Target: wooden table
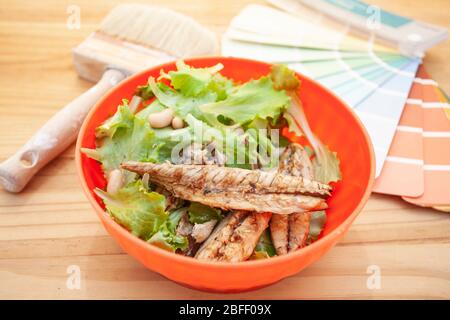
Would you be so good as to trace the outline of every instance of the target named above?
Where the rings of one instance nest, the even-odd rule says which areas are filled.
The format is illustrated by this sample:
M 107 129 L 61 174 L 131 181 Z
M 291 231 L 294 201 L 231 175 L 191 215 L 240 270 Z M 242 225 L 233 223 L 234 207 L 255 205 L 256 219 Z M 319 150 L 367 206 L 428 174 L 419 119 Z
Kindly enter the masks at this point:
M 63 155 L 46 167 L 22 193 L 17 195 L 0 191 L 0 298 L 202 298 L 206 299 L 223 298 L 435 298 L 450 298 L 450 215 L 410 205 L 397 198 L 374 194 L 344 240 L 319 261 L 302 272 L 275 285 L 254 292 L 232 295 L 211 294 L 184 288 L 148 270 L 123 252 L 102 227 L 81 190 L 76 175 L 74 161 L 74 148 L 70 147 Z M 118 1 L 60 1 L 52 0 L 32 1 L 0 1 L 0 161 L 15 151 L 57 110 L 91 86 L 88 82 L 79 79 L 72 65 L 70 49 L 82 41 Z M 232 17 L 248 3 L 256 1 L 165 0 L 160 3 L 194 17 L 218 33 L 223 32 Z M 447 0 L 435 1 L 379 0 L 373 2 L 406 15 L 450 28 L 450 18 Z M 424 61 L 432 76 L 450 93 L 450 65 L 447 61 L 450 55 L 450 43 L 446 42 L 430 50 Z M 75 3 L 81 7 L 81 30 L 66 29 L 67 5 Z M 69 290 L 66 285 L 68 266 L 79 266 L 81 273 L 81 290 Z M 371 265 L 378 266 L 381 273 L 381 288 L 371 290 L 366 286 Z

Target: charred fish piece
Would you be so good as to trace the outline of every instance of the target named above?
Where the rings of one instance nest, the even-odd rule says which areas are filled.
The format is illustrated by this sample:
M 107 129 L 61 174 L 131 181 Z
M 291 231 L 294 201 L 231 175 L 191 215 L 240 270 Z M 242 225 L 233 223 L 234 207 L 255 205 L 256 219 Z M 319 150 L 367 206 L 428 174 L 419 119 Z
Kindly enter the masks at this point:
M 309 233 L 310 220 L 311 216 L 309 212 L 295 212 L 287 216 L 288 215 L 273 214 L 270 224 L 270 228 L 273 244 L 278 255 L 283 255 L 296 250 L 305 246 Z M 283 174 L 295 176 L 302 176 L 309 180 L 313 180 L 313 166 L 308 154 L 301 145 L 292 142 L 286 149 L 280 157 L 280 161 L 279 172 Z
M 209 238 L 204 243 L 195 256 L 195 258 L 201 260 L 231 262 L 238 262 L 247 260 L 251 255 L 262 233 L 268 226 L 268 225 L 272 213 L 257 213 L 253 212 L 249 213 L 244 211 L 237 211 L 231 213 L 221 221 Z
M 249 170 L 237 168 L 221 167 L 214 165 L 176 165 L 168 163 L 157 164 L 148 162 L 142 162 L 128 161 L 121 165 L 124 169 L 141 174 L 148 173 L 150 181 L 165 186 L 166 188 L 170 185 L 179 185 L 189 187 L 195 189 L 201 189 L 208 193 L 221 192 L 225 190 L 232 192 L 251 193 L 273 193 L 300 194 L 326 198 L 330 195 L 331 187 L 325 184 L 300 177 L 296 177 L 278 173 L 279 172 L 268 172 L 257 170 Z
M 312 187 L 313 183 L 309 180 L 307 184 L 303 184 L 306 180 L 299 178 L 286 179 L 284 175 L 264 172 L 204 165 L 180 165 L 128 162 L 121 165 L 125 169 L 142 174 L 149 173 L 149 179 L 153 182 L 163 186 L 176 197 L 186 200 L 198 202 L 213 207 L 229 210 L 240 210 L 260 212 L 270 212 L 282 214 L 314 210 L 319 210 L 327 208 L 325 200 L 321 197 L 302 194 L 301 191 L 309 190 L 311 194 L 329 194 L 328 188 L 318 182 L 314 182 L 317 188 Z
M 289 215 L 273 214 L 270 221 L 270 230 L 272 241 L 277 255 L 283 255 L 288 253 L 289 235 Z
M 279 167 L 278 171 L 279 173 L 296 177 L 303 177 L 304 179 L 313 180 L 314 178 L 313 166 L 308 154 L 304 148 L 299 144 L 295 143 L 291 143 L 280 156 Z
M 239 210 L 261 212 L 269 212 L 283 214 L 289 214 L 297 212 L 303 212 L 313 210 L 321 210 L 328 207 L 324 199 L 315 197 L 291 194 L 259 194 L 232 192 L 227 192 L 205 193 L 201 190 L 191 188 L 182 186 L 172 186 L 168 188 L 178 197 L 192 201 L 201 203 L 208 206 L 219 208 L 225 210 Z

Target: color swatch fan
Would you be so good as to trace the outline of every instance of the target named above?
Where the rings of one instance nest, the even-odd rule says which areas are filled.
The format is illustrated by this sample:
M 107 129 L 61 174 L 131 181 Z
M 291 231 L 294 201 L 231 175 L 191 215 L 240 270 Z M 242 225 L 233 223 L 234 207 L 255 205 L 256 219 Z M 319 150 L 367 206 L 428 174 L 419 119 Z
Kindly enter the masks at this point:
M 238 16 L 233 19 L 222 40 L 222 54 L 257 59 L 274 63 L 285 63 L 291 68 L 316 80 L 331 90 L 346 102 L 357 113 L 369 132 L 374 146 L 376 157 L 376 176 L 380 173 L 387 155 L 414 78 L 421 59 L 400 54 L 396 49 L 374 43 L 370 35 L 365 36 L 356 36 L 347 25 L 341 24 L 293 0 L 269 1 L 290 12 L 289 13 L 265 6 L 251 5 L 244 8 Z

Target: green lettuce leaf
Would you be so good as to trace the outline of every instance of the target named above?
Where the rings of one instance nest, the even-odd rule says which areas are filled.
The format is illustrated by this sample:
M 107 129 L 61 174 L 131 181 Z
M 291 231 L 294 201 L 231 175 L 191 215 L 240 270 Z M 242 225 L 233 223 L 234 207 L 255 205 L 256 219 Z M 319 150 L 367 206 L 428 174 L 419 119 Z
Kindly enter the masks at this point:
M 189 220 L 191 223 L 200 224 L 207 222 L 211 220 L 215 220 L 219 221 L 222 219 L 221 210 L 210 207 L 196 202 L 191 202 L 190 206 L 188 208 Z
M 167 161 L 171 162 L 176 157 L 175 153 L 181 151 L 182 148 L 190 144 L 195 141 L 192 132 L 191 128 L 186 127 L 186 128 L 175 130 L 171 128 L 167 128 L 159 129 L 154 130 L 155 134 L 155 142 L 154 147 L 152 154 L 147 161 L 159 163 Z
M 275 247 L 273 245 L 271 238 L 270 232 L 267 228 L 262 234 L 260 238 L 250 259 L 263 259 L 272 257 L 276 255 Z
M 122 104 L 118 106 L 117 112 L 111 117 L 106 120 L 103 124 L 96 128 L 96 136 L 99 137 L 106 137 L 104 136 L 112 137 L 119 128 L 131 128 L 133 125 L 134 114 L 130 110 L 128 106 L 128 102 L 125 98 L 123 101 L 122 99 Z
M 176 234 L 176 229 L 182 215 L 186 213 L 186 208 L 181 208 L 176 210 L 171 213 L 166 221 L 161 225 L 159 229 L 148 241 L 150 243 L 157 246 L 169 251 L 175 252 L 178 250 L 183 250 L 187 249 L 189 242 L 187 237 L 181 236 Z
M 294 71 L 290 70 L 286 65 L 282 64 L 277 64 L 272 66 L 270 77 L 273 82 L 274 87 L 279 90 L 283 89 L 284 90 L 296 90 L 300 84 L 300 82 L 296 76 Z
M 295 91 L 300 87 L 300 82 L 296 76 L 294 71 L 289 69 L 286 65 L 281 64 L 277 64 L 272 66 L 270 77 L 272 79 L 274 87 L 279 90 L 285 90 L 291 98 L 291 102 L 288 107 L 286 111 L 283 113 L 283 117 L 286 121 L 288 126 L 289 131 L 300 137 L 303 135 L 303 129 L 302 124 L 304 124 L 302 115 L 298 109 L 302 107 Z
M 291 132 L 295 134 L 295 136 L 300 137 L 304 136 L 303 135 L 303 133 L 301 129 L 297 124 L 295 121 L 293 116 L 288 112 L 284 112 L 283 115 L 283 117 L 286 121 L 288 126 L 289 132 Z
M 170 71 L 167 73 L 162 73 L 161 77 L 171 81 L 171 85 L 183 95 L 189 97 L 196 97 L 208 91 L 214 91 L 219 95 L 226 94 L 226 88 L 230 85 L 231 81 L 217 74 L 224 67 L 220 63 L 214 66 L 207 68 L 194 68 L 185 64 L 182 60 L 176 62 L 177 70 L 175 71 Z
M 150 99 L 154 97 L 154 94 L 151 89 L 148 85 L 140 85 L 142 86 L 138 86 L 134 94 L 140 97 L 145 101 Z
M 155 79 L 151 76 L 148 81 L 148 84 L 158 100 L 161 105 L 171 108 L 177 115 L 183 119 L 185 119 L 187 115 L 191 114 L 198 118 L 202 118 L 202 113 L 199 109 L 199 106 L 211 102 L 215 102 L 217 98 L 217 93 L 210 91 L 206 92 L 203 94 L 196 97 L 192 97 L 184 95 L 180 92 L 171 88 L 165 84 L 160 82 L 156 83 Z
M 307 242 L 309 244 L 317 240 L 321 233 L 325 225 L 327 220 L 327 216 L 325 211 L 316 211 L 311 213 L 310 228 L 308 237 Z
M 213 75 L 211 80 L 208 86 L 207 90 L 210 90 L 216 93 L 217 97 L 217 101 L 220 101 L 226 99 L 229 93 L 233 88 L 233 82 L 229 79 L 225 77 L 220 74 L 216 74 L 214 75 Z
M 206 144 L 214 141 L 216 145 L 216 150 L 222 153 L 226 156 L 226 166 L 233 167 L 238 167 L 247 169 L 251 168 L 249 160 L 249 148 L 247 148 L 244 141 L 249 135 L 237 135 L 232 129 L 224 127 L 215 128 L 207 123 L 196 118 L 192 115 L 187 115 L 185 120 L 191 130 L 192 136 L 192 141 L 197 142 L 202 142 Z M 254 156 L 255 160 L 256 156 Z
M 152 155 L 147 159 L 152 162 L 158 162 L 171 161 L 172 157 L 172 152 L 177 145 L 185 146 L 195 141 L 195 137 L 193 134 L 193 129 L 189 127 L 175 130 L 170 126 L 159 129 L 152 128 L 155 135 Z M 159 112 L 167 108 L 158 101 L 157 99 L 148 106 L 136 114 L 136 117 L 141 118 L 146 120 L 150 114 Z
M 187 144 L 193 140 L 193 130 L 187 127 L 182 129 L 175 130 L 170 127 L 159 129 L 154 129 L 150 127 L 147 121 L 148 115 L 154 112 L 158 112 L 166 108 L 158 103 L 153 103 L 135 115 L 131 114 L 127 106 L 119 106 L 115 115 L 109 119 L 100 127 L 112 129 L 114 126 L 114 133 L 103 138 L 101 145 L 96 149 L 99 155 L 99 159 L 106 174 L 115 169 L 119 169 L 122 162 L 131 160 L 138 161 L 159 162 L 170 161 L 172 158 L 172 151 L 179 143 L 183 143 Z M 135 180 L 137 174 L 124 170 L 122 172 L 125 177 L 125 184 Z
M 279 117 L 289 103 L 289 97 L 282 91 L 274 90 L 271 79 L 267 77 L 263 77 L 257 80 L 253 80 L 234 88 L 229 94 L 227 98 L 221 101 L 204 104 L 199 107 L 200 111 L 213 116 L 217 120 L 223 123 L 222 119 L 230 120 L 235 124 L 244 125 L 256 119 L 272 119 L 272 122 L 276 122 Z M 217 125 L 217 122 L 212 123 L 211 118 L 207 118 L 211 125 Z
M 142 119 L 147 120 L 149 115 L 151 114 L 160 112 L 167 108 L 168 107 L 163 106 L 158 100 L 154 100 L 147 106 L 138 112 L 137 112 L 135 116 Z
M 101 145 L 97 150 L 100 156 L 100 161 L 105 172 L 107 174 L 113 170 L 120 168 L 120 164 L 125 161 L 131 160 L 138 161 L 147 161 L 155 157 L 154 152 L 158 150 L 155 149 L 155 134 L 146 120 L 135 117 L 130 114 L 128 107 L 120 106 L 117 112 L 112 118 L 119 119 L 123 119 L 124 124 L 118 121 L 115 123 L 116 128 L 113 135 L 103 138 Z M 136 174 L 128 171 L 122 170 L 125 178 L 125 184 L 135 180 Z
M 269 256 L 267 252 L 261 251 L 254 251 L 250 257 L 249 256 L 249 260 L 256 260 L 267 259 L 271 257 L 272 256 Z
M 300 84 L 294 72 L 284 65 L 276 65 L 272 68 L 271 75 L 275 88 L 286 90 L 288 94 L 291 98 L 291 102 L 283 116 L 288 123 L 289 131 L 294 133 L 298 136 L 304 134 L 316 152 L 313 162 L 315 175 L 315 179 L 326 184 L 341 180 L 341 172 L 339 166 L 339 161 L 335 152 L 330 151 L 328 147 L 323 144 L 313 133 L 310 128 L 303 110 L 301 102 L 296 91 Z
M 322 156 L 320 158 L 321 161 L 319 163 L 317 155 L 313 158 L 312 162 L 314 169 L 314 176 L 317 181 L 327 184 L 331 182 L 335 182 L 341 180 L 341 171 L 339 165 L 340 163 L 336 153 L 329 150 L 327 146 L 323 145 L 321 149 Z
M 103 199 L 107 210 L 116 221 L 130 231 L 134 235 L 144 240 L 148 240 L 160 227 L 167 218 L 168 214 L 165 211 L 165 197 L 159 193 L 153 192 L 149 192 L 142 184 L 142 180 L 140 180 L 130 183 L 113 195 L 107 193 L 99 188 L 95 189 L 96 194 Z

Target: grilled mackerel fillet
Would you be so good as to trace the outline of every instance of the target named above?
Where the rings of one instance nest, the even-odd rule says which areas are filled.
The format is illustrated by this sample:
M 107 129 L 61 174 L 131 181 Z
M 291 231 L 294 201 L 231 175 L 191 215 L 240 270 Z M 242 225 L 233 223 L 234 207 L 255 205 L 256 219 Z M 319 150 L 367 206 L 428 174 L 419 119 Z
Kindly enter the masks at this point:
M 271 219 L 270 224 L 271 235 L 273 244 L 278 255 L 282 255 L 305 246 L 309 233 L 310 217 L 310 213 L 306 212 L 298 213 L 299 212 L 288 215 L 284 215 L 274 214 Z M 307 153 L 301 145 L 293 143 L 286 148 L 280 158 L 279 172 L 286 175 L 299 176 L 309 180 L 313 180 L 313 167 L 310 159 Z
M 239 210 L 261 212 L 270 212 L 282 214 L 288 214 L 296 212 L 326 209 L 327 205 L 324 199 L 330 194 L 330 186 L 321 183 L 300 177 L 289 176 L 275 172 L 267 172 L 256 170 L 248 170 L 235 168 L 221 167 L 213 165 L 175 165 L 167 163 L 159 164 L 128 161 L 122 164 L 122 168 L 141 174 L 148 173 L 150 181 L 163 186 L 177 197 L 187 200 L 199 202 L 206 205 L 227 210 Z
M 194 257 L 200 260 L 234 262 L 246 261 L 251 255 L 262 233 L 267 227 L 272 213 L 257 213 L 253 212 L 249 213 L 244 211 L 237 211 L 229 214 L 223 219 L 198 251 Z

